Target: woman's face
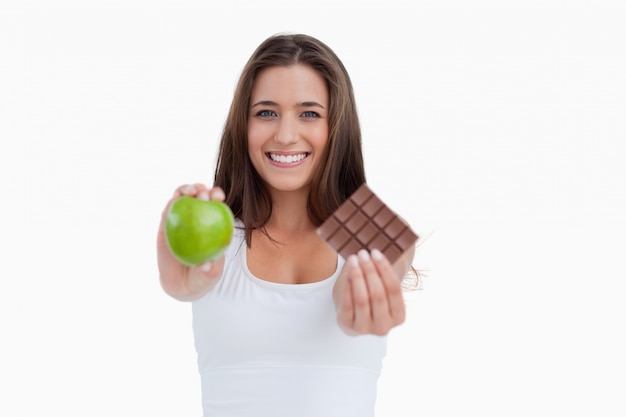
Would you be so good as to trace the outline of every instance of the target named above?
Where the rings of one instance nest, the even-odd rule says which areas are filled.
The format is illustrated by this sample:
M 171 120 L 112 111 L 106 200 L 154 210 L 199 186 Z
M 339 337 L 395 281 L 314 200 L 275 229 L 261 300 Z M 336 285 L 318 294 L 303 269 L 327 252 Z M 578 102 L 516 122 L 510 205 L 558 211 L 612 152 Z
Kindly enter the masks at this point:
M 266 68 L 257 76 L 251 95 L 248 124 L 248 152 L 254 168 L 272 191 L 294 191 L 308 188 L 316 167 L 320 164 L 324 149 L 328 141 L 328 120 L 329 94 L 323 78 L 311 68 L 305 65 L 298 64 L 286 67 L 280 66 Z

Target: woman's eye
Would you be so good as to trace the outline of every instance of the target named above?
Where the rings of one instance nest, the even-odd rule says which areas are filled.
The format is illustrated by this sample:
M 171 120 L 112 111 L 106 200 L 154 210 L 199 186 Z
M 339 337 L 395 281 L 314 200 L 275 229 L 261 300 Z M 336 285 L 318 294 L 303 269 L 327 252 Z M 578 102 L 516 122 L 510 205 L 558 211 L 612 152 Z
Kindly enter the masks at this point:
M 302 116 L 306 118 L 316 118 L 320 117 L 318 113 L 313 111 L 306 111 L 302 113 Z
M 258 112 L 257 111 L 257 116 L 260 117 L 271 117 L 276 116 L 276 113 L 274 111 L 270 110 L 262 110 Z

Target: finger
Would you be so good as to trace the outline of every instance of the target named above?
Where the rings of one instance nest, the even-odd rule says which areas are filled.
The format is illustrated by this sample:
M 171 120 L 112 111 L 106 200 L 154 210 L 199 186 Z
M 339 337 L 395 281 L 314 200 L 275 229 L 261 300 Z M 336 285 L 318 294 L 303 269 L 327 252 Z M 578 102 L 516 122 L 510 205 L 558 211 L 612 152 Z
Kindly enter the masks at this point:
M 208 193 L 209 191 L 209 189 L 205 184 L 201 183 L 196 183 L 192 186 L 194 190 L 195 188 L 196 194 L 196 196 L 202 192 L 204 192 Z
M 209 261 L 198 265 L 192 268 L 194 275 L 197 273 L 200 278 L 200 281 L 210 279 L 214 279 L 220 272 L 219 268 L 217 267 L 219 262 L 222 262 L 221 258 L 213 261 Z
M 370 302 L 372 314 L 372 321 L 371 326 L 372 330 L 375 334 L 382 335 L 387 334 L 391 328 L 393 320 L 391 316 L 387 293 L 380 274 L 372 258 L 365 249 L 359 252 L 359 257 L 361 261 L 361 266 L 364 273 L 366 284 L 368 288 Z
M 196 196 L 200 193 L 204 191 L 208 192 L 207 186 L 201 183 L 196 183 L 192 184 L 185 184 L 178 187 L 175 192 L 175 197 L 179 197 L 184 195 L 189 196 Z
M 352 329 L 354 325 L 354 306 L 352 294 L 352 284 L 351 279 L 346 279 L 339 302 L 340 302 L 338 314 L 338 320 L 341 325 L 348 329 Z M 354 255 L 347 258 L 348 268 L 353 268 L 355 264 L 358 268 L 358 261 Z M 349 269 L 348 274 L 348 278 L 352 272 Z
M 200 200 L 209 201 L 210 197 L 209 195 L 209 191 L 205 190 L 201 190 L 196 196 L 196 198 Z
M 406 310 L 400 282 L 393 267 L 385 256 L 378 250 L 375 249 L 372 252 L 372 258 L 381 278 L 381 282 L 385 289 L 388 302 L 388 308 L 394 324 L 399 324 L 405 321 Z
M 225 199 L 225 194 L 221 187 L 215 187 L 208 190 L 202 190 L 198 193 L 197 197 L 198 199 L 207 200 L 219 201 L 223 202 Z
M 201 272 L 206 274 L 207 273 L 211 270 L 212 264 L 212 262 L 206 262 L 200 265 L 199 266 L 199 270 L 200 268 Z
M 179 197 L 185 195 L 195 195 L 196 192 L 193 184 L 185 184 L 180 186 L 175 190 L 174 197 Z
M 349 277 L 351 282 L 351 290 L 354 314 L 354 322 L 352 327 L 358 332 L 365 333 L 369 331 L 371 323 L 372 317 L 370 306 L 370 299 L 364 275 L 361 267 L 362 259 L 355 256 L 351 261 Z
M 215 187 L 210 190 L 209 191 L 209 195 L 211 200 L 222 201 L 226 200 L 225 199 L 225 194 L 222 188 L 220 187 Z

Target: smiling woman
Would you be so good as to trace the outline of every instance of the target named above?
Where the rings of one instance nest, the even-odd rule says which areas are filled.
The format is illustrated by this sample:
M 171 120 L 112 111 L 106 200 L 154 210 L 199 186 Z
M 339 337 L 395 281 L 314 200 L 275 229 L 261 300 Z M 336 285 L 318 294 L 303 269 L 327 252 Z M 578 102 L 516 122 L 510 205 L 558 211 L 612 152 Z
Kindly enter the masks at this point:
M 319 225 L 365 181 L 361 143 L 361 132 L 351 80 L 341 61 L 329 47 L 318 40 L 305 36 L 274 36 L 258 47 L 244 68 L 239 81 L 225 126 L 219 151 L 214 185 L 219 186 L 226 191 L 226 201 L 236 216 L 244 221 L 246 241 L 249 246 L 252 230 L 263 230 L 270 217 L 273 203 L 265 184 L 253 168 L 248 151 L 249 123 L 254 123 L 255 115 L 272 118 L 278 115 L 275 107 L 279 104 L 292 106 L 300 101 L 303 122 L 310 119 L 316 124 L 321 123 L 313 117 L 313 113 L 320 114 L 328 129 L 328 143 L 321 158 L 329 163 L 319 165 L 313 175 L 307 202 L 309 216 L 314 224 Z M 277 103 L 269 96 L 252 97 L 253 88 L 258 90 L 260 77 L 270 69 L 284 71 L 296 66 L 305 68 L 289 74 L 292 86 L 299 79 L 308 83 L 298 86 L 299 91 L 307 90 L 316 91 L 314 96 L 301 95 L 287 103 Z M 324 85 L 323 91 L 308 84 L 317 82 L 317 88 L 321 79 Z M 317 96 L 326 93 L 326 101 Z M 279 82 L 274 78 L 266 81 Z M 283 84 L 289 80 L 279 80 Z
M 231 208 L 237 222 L 233 240 L 222 257 L 199 266 L 182 266 L 163 243 L 162 224 L 157 241 L 162 288 L 176 299 L 193 301 L 193 324 L 205 415 L 272 416 L 370 417 L 374 415 L 377 385 L 385 352 L 387 332 L 404 322 L 405 308 L 401 287 L 416 248 L 412 244 L 394 265 L 379 250 L 361 250 L 358 254 L 338 255 L 316 232 L 318 226 L 365 182 L 360 130 L 350 78 L 337 56 L 324 43 L 305 35 L 282 35 L 269 38 L 258 47 L 243 70 L 222 135 L 213 189 L 201 184 L 182 186 L 173 194 L 223 201 Z

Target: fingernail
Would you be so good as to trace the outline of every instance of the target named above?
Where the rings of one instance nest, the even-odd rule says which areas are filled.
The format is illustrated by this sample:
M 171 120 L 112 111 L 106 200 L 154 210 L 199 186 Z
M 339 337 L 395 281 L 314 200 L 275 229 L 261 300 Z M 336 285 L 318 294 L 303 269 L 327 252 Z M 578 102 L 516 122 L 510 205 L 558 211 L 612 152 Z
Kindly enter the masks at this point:
M 359 258 L 363 261 L 368 261 L 370 260 L 370 256 L 366 249 L 361 249 L 358 253 Z
M 183 194 L 190 194 L 194 189 L 195 188 L 191 185 L 186 185 L 183 189 Z
M 223 191 L 221 189 L 217 189 L 212 192 L 212 194 L 213 198 L 217 199 L 221 199 L 221 200 L 225 199 L 225 195 Z
M 359 264 L 357 256 L 353 255 L 350 255 L 348 259 L 349 264 L 354 267 L 358 267 Z
M 377 249 L 373 249 L 371 253 L 373 259 L 377 261 L 379 261 L 383 259 L 383 255 L 381 251 Z
M 207 272 L 211 269 L 212 265 L 210 262 L 206 262 L 208 263 L 205 263 L 200 267 L 201 271 L 206 272 Z
M 208 201 L 209 199 L 209 195 L 207 191 L 201 191 L 197 196 L 198 199 Z

